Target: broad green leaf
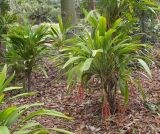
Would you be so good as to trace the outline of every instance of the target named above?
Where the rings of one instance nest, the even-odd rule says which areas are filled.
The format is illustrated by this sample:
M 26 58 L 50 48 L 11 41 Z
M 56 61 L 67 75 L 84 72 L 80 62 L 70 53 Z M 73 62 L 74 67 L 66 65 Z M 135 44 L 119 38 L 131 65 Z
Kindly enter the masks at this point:
M 138 59 L 139 63 L 145 70 L 146 71 L 150 78 L 152 78 L 152 74 L 150 69 L 145 61 L 141 59 Z
M 13 123 L 17 121 L 21 114 L 18 110 L 18 109 L 14 111 L 5 119 L 4 124 L 9 127 L 13 125 Z M 18 127 L 18 122 L 17 125 Z
M 15 74 L 14 72 L 4 83 L 3 86 L 0 87 L 0 92 L 4 92 L 3 91 L 10 83 L 13 79 Z
M 96 50 L 92 50 L 92 56 L 94 57 L 99 53 L 103 53 L 103 49 L 98 49 Z
M 92 63 L 93 59 L 94 58 L 88 58 L 84 63 L 82 67 L 82 72 L 89 70 L 90 67 Z
M 1 73 L 0 74 L 0 88 L 1 88 L 5 81 L 6 77 L 7 69 L 7 65 L 5 65 Z
M 0 126 L 0 134 L 10 134 L 9 129 L 5 126 Z
M 28 123 L 21 128 L 20 131 L 23 130 L 25 130 L 31 128 L 35 126 L 40 126 L 40 123 L 38 122 L 31 122 L 29 123 Z
M 75 134 L 71 132 L 63 129 L 57 128 L 53 128 L 54 131 L 64 134 Z
M 58 18 L 58 19 L 60 30 L 63 34 L 64 31 L 64 27 L 63 24 L 62 19 L 59 15 Z
M 93 42 L 92 38 L 90 34 L 86 29 L 85 31 L 87 35 L 88 42 L 87 46 L 91 47 L 89 48 L 94 48 Z
M 91 52 L 90 48 L 83 43 L 78 43 L 77 46 L 81 47 L 81 50 L 83 50 L 89 54 L 91 53 Z
M 41 67 L 39 67 L 40 69 L 43 73 L 46 78 L 50 78 L 49 77 L 46 71 L 43 67 L 39 66 Z
M 143 2 L 142 0 L 143 4 L 145 4 L 149 6 L 157 7 L 158 5 L 156 3 L 149 0 L 143 0 Z
M 31 133 L 38 134 L 50 134 L 49 131 L 44 128 L 38 128 L 40 129 L 32 130 Z
M 134 52 L 138 52 L 136 51 L 141 50 L 139 49 L 146 46 L 143 44 L 132 44 L 128 43 L 130 44 L 122 44 L 118 45 L 113 48 L 116 54 L 121 55 L 128 54 Z
M 51 29 L 56 36 L 60 36 L 58 35 L 58 31 L 56 27 L 56 26 L 52 27 L 51 28 Z
M 93 10 L 88 13 L 84 8 L 83 11 L 86 17 L 85 18 L 86 21 L 89 22 L 92 27 L 96 28 L 98 24 L 98 22 L 96 16 L 97 15 L 99 19 L 99 14 L 94 15 L 96 14 L 93 13 L 97 13 Z
M 122 21 L 122 18 L 118 18 L 120 19 L 117 19 L 113 25 L 113 27 L 111 28 L 115 29 L 119 26 Z
M 121 79 L 119 79 L 119 85 L 121 92 L 121 93 L 124 97 L 125 104 L 127 104 L 128 103 L 129 95 L 128 85 L 126 81 Z
M 134 12 L 133 5 L 131 4 L 129 4 L 129 9 L 132 14 Z
M 143 101 L 146 101 L 146 97 L 145 93 L 144 88 L 143 88 L 140 80 L 137 80 L 138 89 L 140 90 L 142 97 Z
M 83 62 L 80 63 L 72 68 L 72 69 L 67 72 L 67 89 L 69 89 L 70 85 L 74 84 L 72 83 L 76 84 L 76 82 L 80 82 L 81 81 L 82 71 Z
M 20 97 L 32 96 L 36 94 L 36 92 L 30 92 L 28 93 L 24 93 L 16 95 L 10 98 L 12 101 L 12 99 L 16 99 Z
M 21 110 L 22 109 L 28 109 L 32 107 L 43 106 L 45 104 L 43 103 L 34 103 L 32 104 L 28 104 L 18 107 L 17 109 Z
M 149 7 L 148 8 L 149 10 L 156 15 L 157 15 L 157 14 L 153 8 Z
M 116 30 L 114 29 L 110 29 L 106 32 L 105 33 L 105 37 L 104 38 L 106 43 L 105 44 L 109 41 L 112 35 Z M 107 46 L 106 45 L 106 47 L 107 47 Z
M 29 134 L 34 130 L 19 130 L 14 132 L 12 133 L 14 134 Z
M 5 94 L 1 94 L 3 95 L 0 95 L 0 102 L 1 104 L 5 96 Z
M 25 122 L 35 117 L 35 116 L 44 115 L 49 116 L 58 117 L 70 120 L 74 119 L 70 117 L 69 117 L 64 114 L 60 112 L 58 112 L 54 110 L 39 110 L 34 112 L 33 112 L 25 117 L 23 118 L 21 122 Z
M 106 21 L 105 17 L 100 17 L 99 22 L 99 26 L 98 27 L 100 34 L 100 36 L 103 36 L 106 31 Z
M 0 113 L 0 121 L 2 121 L 6 119 L 13 113 L 18 110 L 17 109 L 16 107 L 10 107 L 6 109 L 1 112 Z
M 63 45 L 76 42 L 78 40 L 75 38 L 70 38 L 72 39 L 67 39 L 63 41 Z
M 41 130 L 41 126 L 40 123 L 36 122 L 31 122 L 29 123 L 28 123 L 21 128 L 17 131 L 12 134 L 26 134 L 33 133 L 31 132 L 37 130 L 37 132 L 40 128 Z
M 75 63 L 73 62 L 77 60 L 81 58 L 79 57 L 73 57 L 71 58 L 64 64 L 63 69 L 67 67 L 69 65 L 73 63 Z
M 22 87 L 8 87 L 4 89 L 4 92 L 15 90 L 24 88 Z

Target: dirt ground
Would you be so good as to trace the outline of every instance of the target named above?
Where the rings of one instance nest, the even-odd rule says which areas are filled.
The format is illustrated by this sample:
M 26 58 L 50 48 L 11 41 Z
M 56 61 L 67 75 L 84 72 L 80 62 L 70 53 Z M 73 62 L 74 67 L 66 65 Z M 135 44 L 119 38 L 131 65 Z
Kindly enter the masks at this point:
M 49 117 L 38 117 L 35 119 L 48 128 L 53 127 L 57 127 L 64 128 L 73 132 L 77 134 L 160 134 L 160 68 L 153 66 L 152 68 L 153 80 L 147 80 L 146 78 L 142 78 L 142 81 L 148 101 L 145 105 L 142 101 L 139 91 L 134 88 L 134 87 L 130 85 L 130 96 L 129 103 L 125 108 L 123 105 L 123 98 L 120 96 L 117 97 L 119 112 L 115 115 L 109 116 L 106 120 L 102 119 L 102 113 L 101 115 L 102 107 L 100 93 L 98 90 L 94 90 L 85 92 L 84 96 L 85 96 L 83 100 L 78 100 L 79 96 L 78 95 L 77 90 L 73 90 L 71 94 L 67 94 L 66 89 L 66 85 L 64 79 L 58 82 L 52 81 L 56 76 L 54 70 L 51 66 L 48 66 L 48 74 L 49 78 L 45 78 L 43 75 L 35 73 L 32 76 L 32 91 L 37 91 L 37 94 L 35 96 L 22 98 L 14 102 L 15 105 L 19 105 L 37 102 L 43 102 L 44 104 L 43 109 L 55 109 L 59 111 L 64 113 L 69 116 L 74 117 L 74 120 L 70 121 Z

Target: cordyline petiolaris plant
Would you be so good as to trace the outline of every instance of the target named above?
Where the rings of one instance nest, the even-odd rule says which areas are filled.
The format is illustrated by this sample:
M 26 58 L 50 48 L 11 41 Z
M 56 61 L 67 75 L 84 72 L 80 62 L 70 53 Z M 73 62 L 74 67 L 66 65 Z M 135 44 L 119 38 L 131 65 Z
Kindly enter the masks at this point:
M 41 60 L 44 55 L 42 55 L 46 47 L 45 45 L 46 39 L 47 34 L 48 36 L 48 26 L 44 25 L 37 26 L 39 27 L 35 29 L 34 30 L 31 24 L 29 24 L 25 19 L 23 24 L 15 24 L 9 27 L 9 30 L 6 36 L 6 46 L 7 50 L 5 55 L 6 61 L 7 63 L 13 67 L 13 68 L 18 70 L 17 72 L 21 71 L 22 72 L 24 73 L 24 88 L 25 86 L 28 92 L 30 91 L 31 81 L 31 74 L 33 70 L 33 67 L 35 67 L 37 62 L 37 61 Z
M 115 103 L 116 94 L 119 89 L 124 97 L 126 104 L 128 101 L 129 94 L 128 87 L 128 82 L 136 82 L 132 76 L 134 70 L 137 65 L 141 68 L 151 77 L 151 73 L 146 61 L 148 62 L 151 60 L 143 53 L 142 49 L 147 49 L 150 47 L 144 44 L 140 44 L 135 41 L 122 30 L 121 27 L 124 23 L 122 19 L 118 19 L 109 30 L 106 27 L 106 18 L 101 16 L 96 22 L 94 26 L 94 32 L 91 37 L 89 31 L 85 30 L 84 36 L 77 36 L 77 42 L 69 46 L 64 46 L 61 51 L 63 52 L 62 56 L 68 59 L 64 64 L 63 69 L 66 69 L 67 81 L 68 87 L 81 83 L 85 86 L 90 79 L 94 78 L 98 78 L 100 84 L 100 88 L 103 94 L 103 101 L 105 107 L 107 102 L 109 105 L 109 113 L 114 114 L 116 110 L 116 101 Z

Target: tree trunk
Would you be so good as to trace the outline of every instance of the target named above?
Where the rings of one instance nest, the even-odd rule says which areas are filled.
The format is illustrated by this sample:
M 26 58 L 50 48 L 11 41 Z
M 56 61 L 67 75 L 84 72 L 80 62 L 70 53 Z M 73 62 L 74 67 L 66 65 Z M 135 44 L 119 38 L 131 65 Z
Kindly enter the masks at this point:
M 69 23 L 69 25 L 75 25 L 77 21 L 76 13 L 75 0 L 61 0 L 61 12 L 62 18 L 64 25 L 68 25 L 66 24 Z
M 30 92 L 31 90 L 31 78 L 32 68 L 30 68 L 26 70 L 25 77 L 25 87 L 27 92 Z
M 88 6 L 89 4 L 88 8 L 89 6 L 89 10 L 95 10 L 96 6 L 96 4 L 95 0 L 88 0 Z
M 30 92 L 31 90 L 31 72 L 28 72 L 27 77 L 27 91 Z
M 116 84 L 114 80 L 106 81 L 106 79 L 103 86 L 104 88 L 104 92 L 105 90 L 107 100 L 109 105 L 110 112 L 111 114 L 115 114 L 116 110 L 116 99 L 115 101 L 116 97 L 116 88 L 117 88 Z

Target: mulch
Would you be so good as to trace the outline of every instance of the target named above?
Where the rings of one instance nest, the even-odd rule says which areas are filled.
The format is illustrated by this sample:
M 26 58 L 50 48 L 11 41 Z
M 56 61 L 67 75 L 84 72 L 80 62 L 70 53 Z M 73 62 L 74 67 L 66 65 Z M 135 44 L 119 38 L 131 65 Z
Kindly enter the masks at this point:
M 152 68 L 153 79 L 149 81 L 146 77 L 142 77 L 142 82 L 147 98 L 148 103 L 144 104 L 141 98 L 140 91 L 134 88 L 134 86 L 130 85 L 130 96 L 128 105 L 124 107 L 123 99 L 119 94 L 117 98 L 118 107 L 119 111 L 114 115 L 108 117 L 105 121 L 102 117 L 102 112 L 101 95 L 100 91 L 96 90 L 91 90 L 85 91 L 84 98 L 79 100 L 79 95 L 77 90 L 73 90 L 69 95 L 67 92 L 65 80 L 55 81 L 52 80 L 57 77 L 53 67 L 49 65 L 47 70 L 49 78 L 45 78 L 42 74 L 36 73 L 32 74 L 32 91 L 36 91 L 38 93 L 34 96 L 21 98 L 13 102 L 16 105 L 31 104 L 37 102 L 42 102 L 45 104 L 41 108 L 48 109 L 54 109 L 74 118 L 72 121 L 50 117 L 41 117 L 41 116 L 34 118 L 46 127 L 51 128 L 55 127 L 62 128 L 69 130 L 77 134 L 160 134 L 160 73 L 160 68 L 154 65 Z M 32 109 L 28 112 L 31 112 L 35 109 Z M 9 101 L 8 105 L 11 103 Z

